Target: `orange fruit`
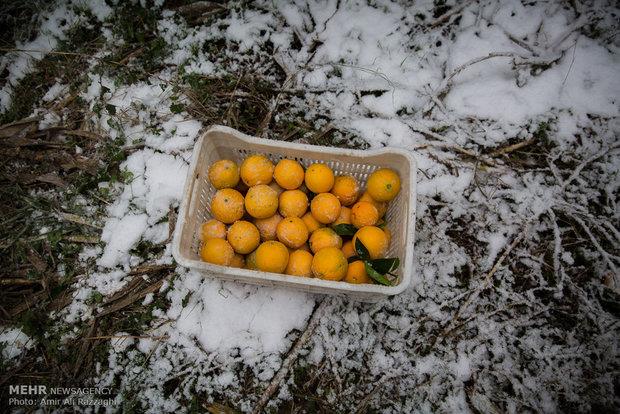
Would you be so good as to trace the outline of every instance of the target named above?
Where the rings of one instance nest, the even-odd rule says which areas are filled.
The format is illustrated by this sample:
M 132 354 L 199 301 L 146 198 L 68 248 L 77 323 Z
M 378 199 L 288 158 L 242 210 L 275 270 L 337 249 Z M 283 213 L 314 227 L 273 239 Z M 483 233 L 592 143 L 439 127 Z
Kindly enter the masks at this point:
M 250 215 L 255 218 L 262 219 L 270 217 L 276 213 L 278 206 L 278 197 L 277 192 L 267 185 L 261 184 L 251 187 L 248 191 L 245 198 L 245 208 Z
M 209 238 L 217 238 L 226 239 L 226 225 L 223 223 L 215 219 L 212 219 L 205 222 L 201 225 L 201 235 L 200 239 L 203 241 Z
M 369 177 L 367 183 L 367 191 L 372 198 L 380 202 L 386 202 L 390 201 L 396 197 L 400 190 L 400 179 L 398 174 L 394 170 L 387 168 L 382 168 L 373 172 Z
M 279 186 L 276 182 L 272 182 L 268 185 L 277 192 L 277 193 L 279 197 L 284 190 L 283 188 Z
M 308 212 L 302 216 L 302 219 L 306 225 L 308 229 L 309 233 L 312 233 L 319 228 L 323 227 L 323 224 L 319 223 L 312 215 L 311 212 Z
M 260 242 L 260 234 L 255 225 L 247 221 L 240 220 L 231 225 L 228 230 L 227 240 L 236 252 L 242 254 L 248 254 L 257 248 Z
M 367 274 L 364 262 L 360 260 L 349 263 L 347 271 L 344 281 L 354 284 L 368 284 L 372 283 L 372 279 Z
M 255 219 L 254 222 L 259 231 L 262 241 L 274 240 L 278 237 L 276 231 L 278 223 L 282 220 L 282 216 L 276 213 L 272 216 L 264 219 Z
M 261 244 L 256 251 L 256 265 L 259 270 L 267 272 L 280 273 L 284 272 L 288 263 L 289 257 L 289 252 L 285 245 L 277 241 L 266 241 Z
M 364 201 L 359 201 L 352 206 L 351 213 L 351 222 L 355 227 L 360 228 L 366 226 L 374 226 L 377 222 L 379 218 L 379 213 L 376 207 L 372 203 Z
M 333 225 L 344 224 L 351 224 L 351 209 L 347 207 L 341 207 L 340 214 L 338 218 L 334 221 Z
M 353 246 L 357 245 L 355 241 L 359 239 L 369 252 L 371 259 L 376 259 L 384 257 L 388 248 L 388 240 L 384 231 L 375 226 L 366 226 L 359 229 L 354 236 L 352 240 Z
M 211 183 L 216 189 L 229 188 L 234 188 L 239 183 L 239 169 L 236 163 L 230 160 L 220 160 L 210 165 L 208 172 L 208 176 Z
M 390 230 L 386 227 L 383 230 L 386 235 L 388 245 L 389 247 L 389 243 L 390 245 L 392 235 Z
M 288 247 L 296 249 L 303 245 L 308 239 L 309 234 L 305 223 L 299 217 L 288 217 L 281 220 L 277 227 L 277 234 L 278 240 L 285 244 Z
M 289 254 L 289 260 L 286 268 L 285 273 L 289 275 L 308 277 L 312 277 L 312 273 L 311 266 L 313 258 L 313 255 L 307 251 L 301 250 L 296 250 Z
M 310 248 L 308 244 L 309 243 L 304 243 L 303 245 L 298 248 L 298 250 L 303 250 L 309 252 L 311 252 Z
M 240 192 L 233 189 L 225 188 L 217 191 L 211 202 L 211 212 L 216 219 L 224 223 L 229 224 L 234 222 L 242 218 L 244 214 L 244 199 Z
M 306 194 L 299 190 L 288 190 L 281 193 L 279 199 L 279 212 L 284 217 L 300 217 L 304 215 L 308 207 L 308 198 Z
M 357 199 L 359 191 L 359 186 L 357 180 L 353 177 L 349 175 L 345 175 L 336 177 L 331 193 L 335 195 L 343 206 L 348 206 L 354 203 Z
M 273 175 L 274 167 L 273 163 L 264 155 L 256 154 L 246 157 L 240 166 L 240 176 L 244 183 L 249 187 L 261 184 L 267 184 L 271 183 Z
M 309 239 L 309 245 L 312 252 L 316 254 L 316 253 L 324 248 L 333 247 L 342 248 L 342 238 L 332 229 L 327 227 L 323 227 L 318 229 L 312 233 Z
M 321 223 L 326 224 L 332 223 L 339 217 L 341 208 L 340 202 L 338 200 L 332 193 L 322 193 L 316 195 L 311 202 L 311 212 L 315 219 Z
M 351 240 L 347 240 L 344 244 L 343 243 L 342 250 L 346 258 L 348 259 L 348 258 L 356 255 L 356 253 Z
M 254 250 L 254 251 L 247 255 L 245 259 L 245 268 L 251 270 L 256 270 L 258 269 L 256 263 L 256 254 L 257 250 Z
M 315 277 L 327 280 L 339 281 L 343 279 L 347 272 L 348 263 L 341 250 L 336 247 L 328 247 L 323 249 L 322 249 L 315 254 L 312 261 L 311 269 Z
M 244 256 L 237 253 L 235 254 L 234 254 L 233 258 L 230 263 L 229 266 L 237 268 L 244 268 L 245 266 L 245 261 Z
M 385 213 L 387 210 L 387 203 L 385 202 L 380 202 L 373 199 L 368 192 L 364 192 L 357 202 L 364 201 L 372 203 L 377 209 L 379 214 L 379 217 L 383 217 Z
M 333 170 L 325 164 L 316 163 L 309 166 L 306 171 L 305 178 L 305 183 L 308 189 L 314 193 L 323 193 L 328 192 L 332 189 L 335 180 Z
M 201 258 L 206 262 L 219 265 L 226 266 L 230 265 L 234 255 L 234 250 L 226 240 L 218 238 L 209 238 L 204 241 L 201 247 L 200 254 Z
M 279 161 L 274 170 L 274 180 L 283 188 L 289 190 L 297 189 L 304 181 L 304 170 L 300 163 L 297 161 L 289 159 L 284 159 Z

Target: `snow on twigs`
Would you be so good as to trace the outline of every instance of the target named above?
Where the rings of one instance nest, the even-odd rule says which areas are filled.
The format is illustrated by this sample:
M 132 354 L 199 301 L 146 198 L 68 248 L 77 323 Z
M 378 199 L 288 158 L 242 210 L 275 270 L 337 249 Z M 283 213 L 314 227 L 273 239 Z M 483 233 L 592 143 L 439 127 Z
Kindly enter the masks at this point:
M 96 261 L 94 271 L 76 283 L 73 301 L 60 315 L 68 323 L 92 319 L 102 306 L 89 300 L 95 292 L 110 297 L 133 281 L 130 272 L 146 260 L 140 251 L 156 245 L 161 249 L 149 259 L 157 264 L 171 264 L 168 219 L 179 203 L 193 143 L 217 112 L 229 121 L 250 93 L 240 87 L 246 81 L 270 91 L 271 102 L 251 101 L 251 108 L 277 108 L 265 123 L 292 122 L 292 140 L 304 142 L 312 135 L 294 132 L 309 124 L 313 130 L 336 129 L 345 146 L 364 140 L 371 148 L 396 147 L 411 151 L 419 166 L 415 271 L 411 287 L 402 294 L 373 305 L 334 299 L 327 304 L 310 341 L 299 351 L 298 370 L 284 378 L 268 409 L 313 390 L 327 410 L 349 412 L 371 406 L 383 412 L 460 412 L 585 411 L 618 407 L 613 387 L 618 364 L 618 316 L 610 297 L 618 299 L 619 250 L 617 193 L 620 182 L 618 44 L 608 2 L 527 2 L 513 1 L 431 2 L 293 1 L 233 3 L 206 14 L 192 27 L 175 10 L 158 10 L 155 33 L 167 46 L 163 64 L 133 82 L 123 82 L 98 69 L 98 59 L 92 59 L 87 86 L 80 94 L 93 113 L 88 121 L 130 153 L 120 166 L 127 180 L 99 184 L 115 196 L 108 208 L 100 249 L 85 249 L 82 257 Z M 210 401 L 227 399 L 249 413 L 309 320 L 317 299 L 310 294 L 211 280 L 179 266 L 160 288 L 141 302 L 150 309 L 149 338 L 111 343 L 107 364 L 94 379 L 99 385 L 117 384 L 124 393 L 136 392 L 139 404 L 153 412 L 174 412 L 198 395 Z M 225 91 L 197 90 L 215 78 L 235 87 Z M 104 24 L 107 49 L 123 41 Z M 4 63 L 16 81 L 23 62 Z M 56 100 L 62 85 L 54 85 L 44 100 Z M 297 381 L 301 370 L 310 372 L 301 384 Z M 283 139 L 267 128 L 265 136 Z

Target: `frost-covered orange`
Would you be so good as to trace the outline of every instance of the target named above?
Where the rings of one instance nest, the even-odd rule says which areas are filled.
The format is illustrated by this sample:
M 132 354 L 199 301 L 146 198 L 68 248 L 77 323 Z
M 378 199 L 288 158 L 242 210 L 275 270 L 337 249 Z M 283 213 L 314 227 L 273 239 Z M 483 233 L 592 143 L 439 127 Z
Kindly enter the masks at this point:
M 382 229 L 386 235 L 388 245 L 388 247 L 391 241 L 392 234 L 390 230 L 386 227 Z
M 208 172 L 208 176 L 211 183 L 216 189 L 229 188 L 234 188 L 239 183 L 239 169 L 236 163 L 230 160 L 219 160 L 210 166 Z
M 288 247 L 295 249 L 297 249 L 307 242 L 309 234 L 304 221 L 297 217 L 288 217 L 281 220 L 277 227 L 277 236 L 279 241 L 280 241 Z
M 285 245 L 277 241 L 266 241 L 260 245 L 256 251 L 256 265 L 259 270 L 267 272 L 279 273 L 283 273 L 288 263 L 289 257 L 289 252 Z
M 278 206 L 278 197 L 277 192 L 267 185 L 262 184 L 251 187 L 248 191 L 245 198 L 245 209 L 252 217 L 260 219 L 271 217 L 276 213 Z
M 240 192 L 233 189 L 226 188 L 217 191 L 212 200 L 211 205 L 211 212 L 216 219 L 224 223 L 229 224 L 234 222 L 242 218 L 244 214 L 244 199 Z
M 343 243 L 342 250 L 346 258 L 348 259 L 348 258 L 356 255 L 356 253 L 351 240 L 347 240 L 344 244 Z
M 289 159 L 284 159 L 279 161 L 274 170 L 274 179 L 281 187 L 287 190 L 293 190 L 299 188 L 304 181 L 304 170 L 300 163 L 297 161 Z
M 363 201 L 372 203 L 377 209 L 379 214 L 379 217 L 383 217 L 385 213 L 387 210 L 387 203 L 385 202 L 380 202 L 373 199 L 368 192 L 364 192 L 360 197 L 358 201 Z
M 312 212 L 308 212 L 302 216 L 302 219 L 306 225 L 308 229 L 309 233 L 313 233 L 316 230 L 324 226 L 323 224 L 317 221 L 311 213 Z
M 312 277 L 312 272 L 311 267 L 313 255 L 307 251 L 303 250 L 296 250 L 289 254 L 289 260 L 285 272 L 286 274 L 291 275 L 307 277 Z
M 343 206 L 348 206 L 352 204 L 357 200 L 359 191 L 359 185 L 356 179 L 349 175 L 344 175 L 336 177 L 331 193 L 335 195 Z
M 344 281 L 349 283 L 356 284 L 368 284 L 372 283 L 371 278 L 367 274 L 364 262 L 360 260 L 349 263 L 347 271 Z
M 299 190 L 287 190 L 280 194 L 279 201 L 279 212 L 284 217 L 302 217 L 306 213 L 308 206 L 308 198 L 306 194 Z
M 359 229 L 354 236 L 352 240 L 353 246 L 357 245 L 355 241 L 359 239 L 369 252 L 370 257 L 373 259 L 383 258 L 385 255 L 389 246 L 387 237 L 384 231 L 375 226 L 367 226 Z
M 218 238 L 209 238 L 204 241 L 201 247 L 200 254 L 202 260 L 214 264 L 225 266 L 229 266 L 235 254 L 233 249 L 226 240 Z
M 386 202 L 390 201 L 396 197 L 400 190 L 400 177 L 394 170 L 387 168 L 382 168 L 373 172 L 369 177 L 367 183 L 367 191 L 374 200 L 381 202 Z
M 347 207 L 341 207 L 340 213 L 338 218 L 334 221 L 333 225 L 346 224 L 351 224 L 351 209 Z
M 332 188 L 335 180 L 333 170 L 325 164 L 315 163 L 308 167 L 305 174 L 305 183 L 308 189 L 314 193 L 318 194 L 319 193 L 329 192 Z
M 351 213 L 351 222 L 355 227 L 360 228 L 366 226 L 374 226 L 377 222 L 379 218 L 379 213 L 376 207 L 372 203 L 364 201 L 359 201 L 352 206 Z
M 256 254 L 257 250 L 254 250 L 254 251 L 247 255 L 246 254 L 245 261 L 245 268 L 251 270 L 256 270 L 258 269 L 256 263 Z
M 245 158 L 240 167 L 240 176 L 244 183 L 249 187 L 261 184 L 269 184 L 272 180 L 274 169 L 274 165 L 265 155 L 256 154 Z
M 231 225 L 228 230 L 227 239 L 231 246 L 232 246 L 236 253 L 243 254 L 248 254 L 257 248 L 260 242 L 260 236 L 259 231 L 254 224 L 247 221 L 240 220 Z
M 264 219 L 254 219 L 254 223 L 258 229 L 262 240 L 263 241 L 275 240 L 277 237 L 276 231 L 278 223 L 282 220 L 282 216 L 276 213 L 272 216 Z
M 219 238 L 226 239 L 226 225 L 218 220 L 212 219 L 205 222 L 201 225 L 201 240 L 203 241 L 209 238 Z
M 324 227 L 318 229 L 312 233 L 309 239 L 309 244 L 311 251 L 315 254 L 322 249 L 328 247 L 333 247 L 342 248 L 342 239 L 335 231 L 328 227 Z
M 240 268 L 244 268 L 245 266 L 245 260 L 243 255 L 236 253 L 235 253 L 231 262 L 229 265 L 231 267 Z
M 322 193 L 316 195 L 311 202 L 311 212 L 315 219 L 321 223 L 326 224 L 332 223 L 339 217 L 341 208 L 339 200 L 331 193 Z
M 278 196 L 280 196 L 282 192 L 286 191 L 275 182 L 272 182 L 268 185 L 277 192 Z
M 323 249 L 322 249 L 315 254 L 312 261 L 312 273 L 318 278 L 328 280 L 339 281 L 343 279 L 347 272 L 348 263 L 341 250 L 336 247 L 328 247 Z

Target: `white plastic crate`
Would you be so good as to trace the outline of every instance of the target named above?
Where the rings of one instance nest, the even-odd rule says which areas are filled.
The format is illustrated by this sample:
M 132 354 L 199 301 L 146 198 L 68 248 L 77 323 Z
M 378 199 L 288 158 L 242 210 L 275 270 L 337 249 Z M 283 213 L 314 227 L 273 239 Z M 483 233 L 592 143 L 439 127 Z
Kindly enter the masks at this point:
M 334 294 L 366 301 L 375 301 L 403 292 L 410 283 L 413 271 L 416 201 L 416 164 L 411 154 L 402 150 L 390 148 L 375 150 L 354 150 L 290 143 L 282 141 L 262 139 L 246 135 L 229 127 L 212 126 L 196 143 L 186 181 L 173 241 L 173 256 L 180 265 L 200 271 L 206 276 L 247 283 L 271 286 L 280 286 L 317 293 Z M 401 190 L 398 196 L 390 202 L 385 218 L 392 235 L 387 257 L 400 257 L 401 263 L 397 271 L 398 281 L 393 287 L 376 284 L 353 284 L 214 265 L 201 260 L 199 255 L 200 243 L 199 237 L 201 224 L 211 218 L 210 204 L 215 191 L 208 179 L 208 168 L 214 162 L 221 159 L 231 159 L 240 164 L 247 155 L 256 153 L 265 155 L 275 163 L 284 158 L 296 159 L 305 167 L 316 162 L 324 163 L 332 168 L 336 175 L 347 174 L 354 176 L 363 188 L 370 173 L 381 167 L 388 167 L 397 171 L 401 178 Z

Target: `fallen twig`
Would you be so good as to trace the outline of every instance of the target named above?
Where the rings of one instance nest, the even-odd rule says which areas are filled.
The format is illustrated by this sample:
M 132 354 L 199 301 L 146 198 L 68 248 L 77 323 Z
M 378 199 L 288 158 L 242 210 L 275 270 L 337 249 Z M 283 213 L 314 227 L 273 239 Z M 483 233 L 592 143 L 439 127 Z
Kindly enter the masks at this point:
M 268 402 L 284 380 L 293 363 L 295 362 L 301 349 L 309 340 L 320 320 L 327 306 L 328 302 L 327 300 L 323 300 L 314 311 L 303 334 L 299 338 L 282 363 L 283 364 L 261 396 L 253 410 L 252 413 L 256 414 L 261 413 Z
M 58 211 L 57 215 L 61 220 L 70 222 L 91 227 L 98 229 L 102 229 L 102 227 L 94 223 L 83 217 L 79 216 L 75 214 Z
M 0 279 L 0 286 L 28 286 L 36 284 L 41 284 L 42 282 L 38 280 L 34 280 L 22 278 L 4 278 Z
M 130 271 L 127 275 L 138 275 L 158 272 L 167 270 L 171 270 L 175 268 L 175 264 L 147 264 L 138 267 Z
M 74 243 L 92 244 L 96 244 L 100 242 L 100 238 L 97 236 L 75 235 L 74 235 L 63 236 L 63 240 Z
M 582 170 L 589 164 L 605 155 L 615 149 L 620 148 L 620 142 L 618 142 L 613 145 L 607 148 L 601 150 L 592 156 L 585 160 L 579 165 L 575 169 L 573 173 L 563 182 L 562 187 L 562 191 L 569 184 L 578 177 Z
M 501 155 L 504 155 L 515 151 L 530 145 L 536 142 L 536 138 L 531 138 L 529 139 L 528 139 L 512 145 L 498 149 L 490 153 L 489 156 L 494 157 Z
M 555 214 L 552 209 L 548 209 L 548 214 L 553 228 L 554 236 L 554 246 L 553 261 L 554 271 L 556 279 L 556 285 L 558 292 L 562 292 L 564 281 L 564 271 L 561 265 L 560 258 L 560 253 L 562 248 L 561 239 L 561 234 L 557 222 Z
M 102 336 L 92 336 L 81 338 L 83 340 L 88 340 L 111 339 L 120 339 L 124 338 L 139 339 L 143 339 L 164 340 L 170 337 L 167 335 L 160 336 L 138 335 L 104 335 Z
M 612 272 L 617 279 L 618 274 L 615 266 L 611 259 L 611 255 L 606 251 L 605 251 L 584 221 L 575 215 L 567 211 L 565 211 L 568 215 L 580 225 L 589 237 L 592 243 L 600 254 L 604 257 L 603 258 Z
M 490 285 L 494 275 L 503 264 L 506 258 L 509 254 L 525 237 L 529 230 L 532 220 L 529 220 L 525 225 L 521 232 L 503 252 L 501 256 L 498 258 L 493 266 L 485 276 L 483 283 L 474 290 L 472 290 L 468 296 L 456 312 L 451 320 L 433 340 L 431 345 L 434 345 L 440 337 L 444 337 L 447 333 L 453 330 L 458 323 L 463 312 L 480 294 L 484 290 Z

